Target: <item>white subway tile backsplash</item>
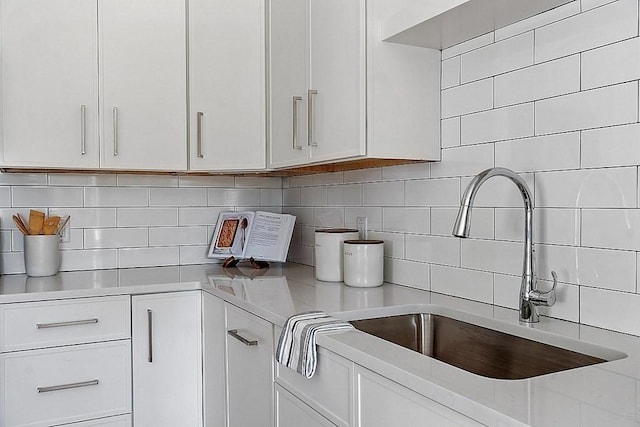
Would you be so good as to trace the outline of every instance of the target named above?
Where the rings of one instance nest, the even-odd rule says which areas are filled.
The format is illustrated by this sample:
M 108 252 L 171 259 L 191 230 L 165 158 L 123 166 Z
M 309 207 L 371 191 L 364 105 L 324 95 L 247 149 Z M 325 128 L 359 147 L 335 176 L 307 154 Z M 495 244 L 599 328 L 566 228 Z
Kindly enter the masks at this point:
M 430 178 L 430 172 L 431 162 L 425 162 L 423 163 L 413 163 L 404 165 L 392 166 L 382 168 L 382 177 L 383 181 L 398 180 L 417 179 Z
M 300 206 L 301 202 L 301 188 L 288 188 L 283 190 L 283 206 Z
M 640 251 L 640 210 L 634 209 L 584 209 L 582 215 L 582 245 L 586 246 L 604 248 Z
M 129 247 L 148 247 L 149 235 L 147 228 L 109 228 L 107 229 L 89 229 L 85 230 L 85 235 L 84 240 L 86 249 L 103 249 Z
M 446 149 L 442 149 L 442 162 L 433 164 L 431 168 L 431 176 L 434 178 L 464 176 L 473 176 L 486 169 L 494 166 L 494 148 L 492 144 L 480 144 L 482 145 L 464 146 Z
M 17 207 L 30 207 L 37 206 L 60 207 L 79 207 L 83 206 L 83 197 L 82 188 L 76 187 L 33 187 L 22 186 L 18 187 L 13 187 L 12 202 L 12 206 Z
M 416 235 L 408 234 L 406 237 L 406 253 L 405 257 L 409 260 L 454 266 L 460 266 L 460 239 L 453 237 L 427 236 L 423 235 Z
M 495 166 L 508 168 L 518 172 L 528 172 L 567 169 L 576 169 L 580 167 L 580 133 L 576 132 L 549 135 L 495 143 Z
M 427 234 L 430 230 L 430 208 L 412 208 L 388 207 L 383 209 L 383 231 Z
M 636 309 L 640 303 L 640 295 L 587 287 L 581 287 L 580 292 L 580 322 L 589 325 L 636 335 L 640 335 L 640 311 Z
M 640 79 L 640 57 L 637 53 L 640 49 L 640 38 L 636 37 L 635 38 L 610 45 L 582 53 L 581 64 L 581 78 L 583 90 Z
M 60 270 L 63 271 L 85 270 L 96 269 L 110 269 L 118 267 L 117 257 L 118 251 L 115 249 L 102 249 L 100 250 L 81 250 L 61 251 L 61 263 Z
M 594 9 L 542 27 L 535 30 L 535 59 L 537 63 L 584 51 L 638 35 L 638 0 L 620 0 L 602 7 Z
M 537 135 L 578 130 L 638 122 L 638 82 L 633 82 L 581 92 L 535 102 L 535 129 Z
M 493 303 L 493 275 L 489 273 L 437 265 L 431 265 L 431 290 L 434 292 L 470 299 L 487 303 Z
M 282 189 L 268 188 L 260 189 L 260 206 L 271 206 L 278 207 L 282 206 L 283 202 L 283 196 Z
M 327 188 L 328 206 L 362 206 L 362 184 L 347 184 L 345 185 L 338 185 L 330 186 Z
M 460 56 L 456 56 L 452 58 L 442 61 L 441 80 L 441 88 L 444 89 L 454 86 L 460 85 Z
M 631 124 L 629 125 L 617 126 L 591 130 L 582 131 L 581 140 L 581 166 L 585 168 L 640 165 L 640 124 Z
M 144 188 L 122 187 L 123 188 L 113 187 L 86 187 L 84 190 L 84 207 L 126 207 L 149 206 L 149 188 Z
M 536 208 L 534 212 L 534 240 L 536 243 L 559 244 L 579 246 L 580 242 L 580 211 L 576 209 L 558 209 Z M 495 210 L 495 238 L 501 240 L 520 241 L 524 241 L 524 210 L 521 208 L 500 208 Z
M 117 212 L 117 223 L 119 227 L 137 227 L 174 226 L 178 225 L 178 208 L 120 208 Z
M 490 32 L 483 35 L 478 36 L 474 38 L 445 49 L 442 52 L 442 59 L 445 60 L 452 57 L 490 44 L 494 42 L 494 33 Z
M 441 122 L 441 144 L 442 148 L 446 148 L 459 146 L 461 142 L 461 117 L 452 117 L 454 118 L 444 119 Z
M 415 180 L 405 182 L 405 205 L 414 207 L 421 206 L 455 206 L 459 205 L 460 199 L 460 182 L 459 178 L 445 178 L 441 179 Z
M 345 221 L 345 215 L 344 208 L 340 207 L 328 207 L 326 208 L 314 208 L 314 225 L 318 227 L 344 227 Z
M 155 187 L 178 187 L 179 183 L 179 177 L 176 176 L 138 175 L 119 174 L 117 177 L 117 186 L 132 186 Z
M 207 193 L 205 189 L 199 188 L 149 188 L 149 206 L 207 206 Z
M 213 225 L 216 223 L 219 213 L 223 211 L 228 211 L 229 209 L 214 207 L 180 207 L 178 210 L 178 225 L 183 226 L 206 225 Z
M 368 227 L 369 230 L 382 230 L 382 207 L 345 207 L 345 219 L 344 226 L 348 228 L 356 228 L 356 217 L 367 217 Z
M 260 206 L 260 189 L 227 189 L 209 188 L 207 191 L 208 206 Z
M 495 77 L 495 106 L 499 107 L 542 99 L 580 91 L 580 58 L 578 54 L 504 74 Z
M 207 226 L 183 227 L 155 227 L 149 229 L 149 237 L 148 235 L 149 246 L 167 246 L 190 245 L 204 245 L 208 243 Z
M 313 185 L 323 185 L 342 184 L 344 181 L 344 172 L 330 172 L 328 173 L 323 173 L 315 175 L 312 175 Z
M 116 175 L 93 175 L 71 174 L 50 174 L 49 177 L 48 184 L 52 186 L 116 186 Z
M 403 206 L 405 201 L 404 192 L 405 183 L 402 181 L 391 181 L 389 182 L 369 183 L 363 184 L 363 206 Z
M 209 263 L 219 263 L 219 260 L 211 259 L 207 258 L 207 255 L 209 247 L 208 245 L 181 246 L 179 249 L 179 255 L 180 265 L 198 264 Z
M 460 239 L 461 243 L 461 266 L 465 268 L 515 275 L 522 273 L 523 246 L 521 243 L 497 241 L 469 239 Z
M 302 192 L 301 197 L 301 205 L 309 207 L 318 206 L 327 206 L 328 200 L 327 191 L 327 187 L 321 186 L 316 187 L 310 187 L 306 189 Z
M 143 267 L 154 266 L 161 266 L 178 265 L 180 258 L 179 247 L 156 247 L 154 248 L 143 248 L 119 249 L 118 252 L 119 268 Z
M 442 118 L 449 118 L 455 116 L 491 109 L 493 106 L 493 79 L 489 78 L 471 83 L 465 84 L 447 89 L 442 91 L 441 100 L 441 110 Z
M 179 187 L 229 187 L 233 188 L 235 184 L 235 180 L 233 176 L 191 176 L 188 175 L 184 176 L 179 176 Z
M 0 187 L 0 207 L 8 207 L 12 206 L 11 192 L 11 188 L 9 187 Z
M 586 0 L 574 0 L 564 5 L 518 22 L 502 28 L 496 29 L 495 34 L 496 41 L 511 37 L 560 20 L 577 14 L 580 12 L 580 2 Z
M 534 40 L 534 33 L 532 31 L 506 39 L 461 55 L 461 82 L 465 83 L 496 75 L 528 66 L 533 64 Z
M 116 227 L 116 222 L 117 212 L 116 208 L 59 208 L 49 210 L 49 215 L 57 215 L 62 217 L 71 216 L 69 224 L 72 228 L 99 228 Z
M 244 177 L 240 176 L 235 178 L 235 188 L 261 188 L 282 189 L 282 179 L 278 177 L 249 177 L 251 176 Z
M 373 182 L 382 180 L 382 168 L 372 168 L 370 169 L 366 169 L 345 171 L 343 177 L 343 181 L 345 184 L 350 183 L 354 183 Z
M 380 240 L 384 241 L 384 256 L 388 257 L 404 259 L 405 255 L 405 234 L 401 233 L 394 233 L 375 231 L 368 232 L 368 239 Z
M 603 207 L 616 208 L 635 208 L 637 204 L 637 170 L 634 166 L 624 168 L 615 168 L 543 172 L 536 174 L 536 191 L 535 204 L 539 207 L 570 207 L 593 208 Z
M 473 144 L 525 137 L 534 135 L 534 103 L 529 103 L 505 108 L 495 109 L 488 111 L 469 115 L 461 117 L 461 145 Z
M 48 181 L 48 177 L 47 174 L 38 174 L 16 173 L 12 173 L 0 172 L 0 185 L 23 186 L 33 186 L 31 185 L 40 186 L 47 185 Z
M 314 226 L 314 215 L 313 208 L 301 207 L 291 207 L 286 209 L 287 210 L 283 213 L 287 213 L 296 216 L 296 225 L 305 225 Z
M 429 265 L 430 264 L 392 258 L 385 258 L 384 263 L 384 275 L 385 281 L 408 286 L 420 289 L 429 290 Z

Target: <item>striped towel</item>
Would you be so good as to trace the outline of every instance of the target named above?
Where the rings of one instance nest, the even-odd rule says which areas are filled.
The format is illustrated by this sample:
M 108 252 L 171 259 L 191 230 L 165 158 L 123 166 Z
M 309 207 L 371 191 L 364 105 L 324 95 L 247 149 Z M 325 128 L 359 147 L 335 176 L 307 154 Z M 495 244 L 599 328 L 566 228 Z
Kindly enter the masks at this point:
M 317 311 L 312 311 L 292 316 L 287 320 L 281 333 L 276 351 L 276 360 L 280 363 L 294 370 L 307 378 L 311 378 L 314 374 L 316 369 L 317 361 L 316 336 L 318 332 L 331 332 L 344 331 L 354 329 L 350 323 L 334 318 L 323 312 Z

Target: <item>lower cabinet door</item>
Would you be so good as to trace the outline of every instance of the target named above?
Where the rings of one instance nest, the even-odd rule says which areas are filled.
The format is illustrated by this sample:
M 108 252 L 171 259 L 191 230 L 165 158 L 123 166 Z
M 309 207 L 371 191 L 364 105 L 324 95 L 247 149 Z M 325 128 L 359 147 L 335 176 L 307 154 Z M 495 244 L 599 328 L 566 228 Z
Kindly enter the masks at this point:
M 226 323 L 227 371 L 228 427 L 268 427 L 273 425 L 273 335 L 272 324 L 230 304 L 225 304 L 226 310 Z
M 405 427 L 415 426 L 418 421 L 421 425 L 442 427 L 465 426 L 479 426 L 483 425 L 438 403 L 364 368 L 358 367 L 356 376 L 358 395 L 358 414 L 357 427 Z
M 0 426 L 50 426 L 97 418 L 129 413 L 131 409 L 131 349 L 129 339 L 110 342 L 0 354 Z
M 135 427 L 174 427 L 179 426 L 200 427 L 203 422 L 202 397 L 202 372 L 201 291 L 188 291 L 146 295 L 132 296 L 133 385 L 133 419 Z
M 332 423 L 280 386 L 277 383 L 275 387 L 276 411 L 276 427 L 335 427 L 335 424 Z

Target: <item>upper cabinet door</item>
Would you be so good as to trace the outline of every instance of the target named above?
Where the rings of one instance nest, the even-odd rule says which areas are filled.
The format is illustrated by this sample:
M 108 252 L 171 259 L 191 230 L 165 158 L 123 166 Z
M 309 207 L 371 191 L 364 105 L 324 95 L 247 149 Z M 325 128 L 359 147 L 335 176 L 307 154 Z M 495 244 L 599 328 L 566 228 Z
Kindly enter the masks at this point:
M 310 75 L 308 107 L 308 143 L 311 148 L 310 158 L 313 162 L 338 159 L 366 154 L 366 133 L 365 129 L 366 115 L 366 23 L 366 0 L 309 0 L 310 44 Z
M 0 4 L 1 16 L 0 28 L 1 34 L 2 124 L 3 166 L 96 168 L 99 161 L 97 123 L 98 117 L 97 104 L 97 0 L 1 0 Z
M 171 170 L 186 170 L 186 33 L 185 22 L 186 6 L 184 0 L 100 0 L 99 22 L 100 44 L 100 75 L 102 127 L 102 154 L 101 167 L 119 169 Z
M 270 106 L 270 140 L 269 147 L 270 167 L 283 167 L 302 164 L 307 161 L 309 150 L 307 144 L 307 120 L 308 66 L 308 2 L 303 0 L 272 0 L 270 6 L 269 68 Z
M 266 161 L 266 148 L 265 15 L 265 2 L 261 0 L 189 0 L 189 9 L 190 139 L 190 170 L 249 170 L 264 169 Z

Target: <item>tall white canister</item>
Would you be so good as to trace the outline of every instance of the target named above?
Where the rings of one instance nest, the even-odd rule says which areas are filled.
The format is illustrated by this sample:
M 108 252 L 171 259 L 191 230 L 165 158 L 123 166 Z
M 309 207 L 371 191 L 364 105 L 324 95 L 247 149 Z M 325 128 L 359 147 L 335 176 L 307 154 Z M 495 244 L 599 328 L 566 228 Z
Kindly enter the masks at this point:
M 345 240 L 343 244 L 344 252 L 344 283 L 349 286 L 356 287 L 374 287 L 382 285 L 383 281 L 384 249 L 384 242 L 381 240 Z
M 333 282 L 343 282 L 343 241 L 350 239 L 357 239 L 359 234 L 357 229 L 319 229 L 315 231 L 315 276 L 317 280 Z

